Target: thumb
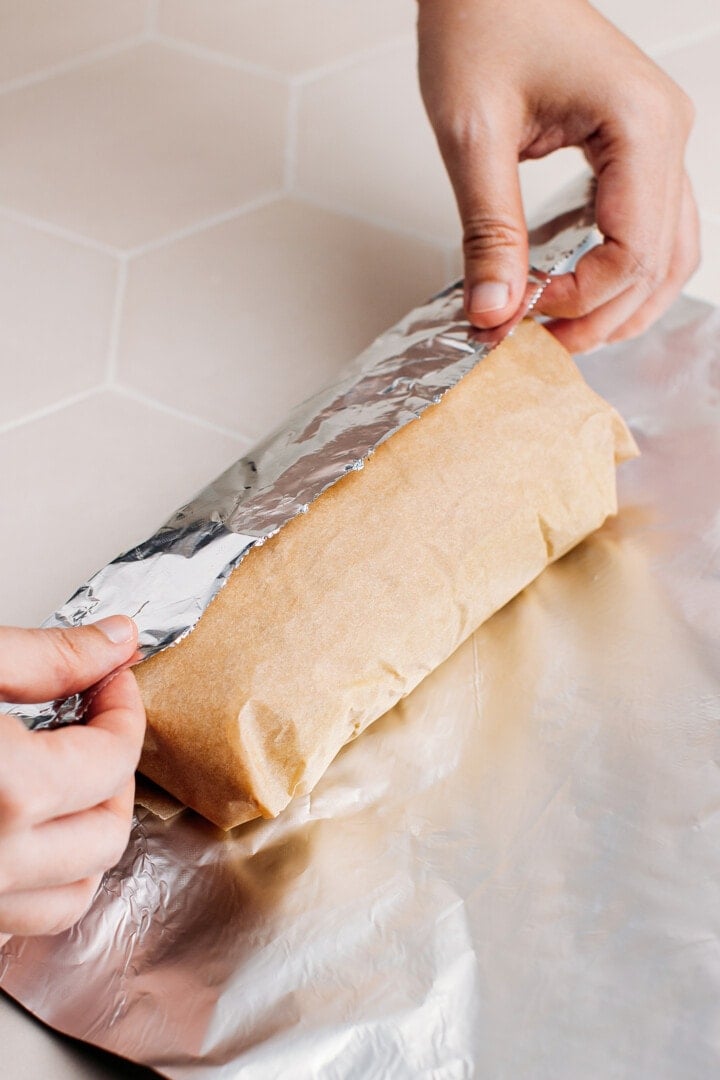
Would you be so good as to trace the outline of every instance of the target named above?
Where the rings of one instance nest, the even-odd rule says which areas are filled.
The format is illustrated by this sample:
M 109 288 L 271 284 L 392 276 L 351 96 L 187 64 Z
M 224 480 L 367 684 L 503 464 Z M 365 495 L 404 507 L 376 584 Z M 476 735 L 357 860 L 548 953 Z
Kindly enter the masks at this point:
M 0 627 L 0 700 L 21 703 L 39 702 L 64 697 L 89 687 L 129 659 L 135 651 L 137 639 L 137 627 L 130 617 L 115 615 L 93 624 L 71 629 L 23 629 Z
M 453 181 L 463 227 L 463 243 L 465 270 L 465 310 L 469 321 L 480 328 L 491 328 L 501 325 L 515 314 L 525 294 L 528 269 L 528 240 L 519 181 L 517 153 L 509 143 L 496 147 L 486 144 L 480 152 L 464 158 L 458 175 Z

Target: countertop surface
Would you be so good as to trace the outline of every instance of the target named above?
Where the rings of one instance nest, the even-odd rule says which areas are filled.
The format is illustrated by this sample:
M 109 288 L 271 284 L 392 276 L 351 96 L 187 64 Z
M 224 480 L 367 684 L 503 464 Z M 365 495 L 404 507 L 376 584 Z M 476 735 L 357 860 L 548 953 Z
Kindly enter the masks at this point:
M 35 625 L 63 601 L 89 573 L 154 530 L 179 504 L 240 455 L 296 402 L 316 389 L 385 327 L 459 274 L 461 265 L 455 204 L 416 90 L 412 0 L 361 0 L 339 6 L 324 0 L 268 0 L 263 8 L 217 0 L 57 0 L 51 9 L 41 0 L 0 0 L 0 365 L 0 502 L 4 509 L 1 624 Z M 606 0 L 596 5 L 657 58 L 694 98 L 698 119 L 687 158 L 702 214 L 705 259 L 687 291 L 720 304 L 720 136 L 714 112 L 720 95 L 720 25 L 716 0 L 689 0 L 684 4 Z M 2 1080 L 151 1076 L 148 1072 L 51 1033 L 5 997 L 0 997 Z M 521 168 L 528 211 L 579 169 L 579 154 L 565 151 Z

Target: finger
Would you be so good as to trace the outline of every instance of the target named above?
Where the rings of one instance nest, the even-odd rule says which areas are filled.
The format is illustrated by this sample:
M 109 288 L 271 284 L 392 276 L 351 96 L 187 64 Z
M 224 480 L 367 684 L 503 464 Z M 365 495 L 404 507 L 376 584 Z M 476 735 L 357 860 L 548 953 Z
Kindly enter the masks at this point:
M 669 264 L 669 272 L 664 282 L 646 299 L 632 287 L 610 302 L 601 306 L 589 315 L 578 319 L 556 320 L 545 325 L 571 353 L 585 352 L 612 341 L 619 341 L 643 332 L 671 303 L 697 265 L 699 257 L 699 220 L 689 181 L 685 178 L 675 245 Z
M 136 649 L 137 629 L 134 622 L 126 616 L 116 615 L 94 624 L 70 629 L 34 630 L 0 627 L 0 700 L 16 702 L 39 702 L 67 696 L 90 686 L 128 659 Z
M 689 180 L 686 176 L 679 223 L 675 246 L 671 257 L 669 274 L 660 289 L 625 322 L 615 329 L 608 339 L 609 343 L 629 339 L 642 333 L 666 311 L 678 295 L 683 286 L 699 266 L 700 260 L 700 227 L 699 216 Z
M 116 865 L 126 848 L 131 826 L 135 787 L 131 779 L 117 795 L 91 810 L 54 820 L 30 829 L 4 835 L 0 840 L 0 895 L 64 885 L 95 876 Z
M 540 312 L 555 318 L 582 318 L 634 287 L 637 291 L 638 307 L 666 278 L 678 220 L 683 178 L 683 141 L 663 139 L 652 131 L 642 136 L 632 133 L 615 133 L 596 146 L 590 155 L 598 180 L 596 215 L 598 225 L 605 238 L 603 243 L 581 259 L 573 273 L 558 276 L 545 291 L 539 306 Z
M 135 678 L 130 671 L 123 671 L 92 702 L 88 724 L 31 733 L 22 730 L 16 739 L 3 748 L 6 752 L 0 762 L 0 824 L 5 831 L 12 832 L 41 822 L 86 810 L 103 803 L 131 779 L 139 761 L 145 728 L 145 714 Z
M 132 715 L 140 726 L 140 737 L 144 732 L 144 709 L 138 685 L 132 671 L 125 669 L 112 676 L 91 700 L 88 712 L 89 730 L 106 730 L 112 732 L 117 729 L 124 732 L 128 713 Z
M 518 173 L 518 137 L 513 119 L 498 106 L 493 120 L 482 131 L 475 130 L 471 137 L 440 138 L 440 146 L 454 189 L 463 228 L 463 244 L 465 268 L 465 308 L 467 316 L 474 325 L 483 328 L 497 327 L 514 315 L 523 297 L 527 280 L 528 256 L 528 241 Z M 492 107 L 486 103 L 486 113 Z
M 552 320 L 544 325 L 571 354 L 587 352 L 607 343 L 614 331 L 634 314 L 642 304 L 642 298 L 635 289 L 630 288 L 618 297 L 599 307 L 588 315 L 579 318 Z
M 78 881 L 70 885 L 41 890 L 22 892 L 0 897 L 0 934 L 28 936 L 57 934 L 66 930 L 80 920 L 90 907 L 102 880 L 100 875 L 84 881 Z

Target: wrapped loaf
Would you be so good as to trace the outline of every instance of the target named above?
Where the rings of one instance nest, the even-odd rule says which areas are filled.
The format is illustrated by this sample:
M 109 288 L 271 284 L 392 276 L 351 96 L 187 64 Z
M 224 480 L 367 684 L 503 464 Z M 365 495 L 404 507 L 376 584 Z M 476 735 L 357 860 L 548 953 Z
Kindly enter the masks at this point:
M 278 815 L 294 795 L 311 791 L 339 750 L 411 690 L 472 632 L 558 558 L 616 513 L 616 464 L 638 452 L 621 417 L 586 385 L 568 352 L 538 324 L 527 320 L 439 401 L 380 445 L 360 471 L 347 474 L 266 542 L 251 549 L 186 638 L 135 668 L 149 722 L 140 771 L 223 829 L 257 817 Z

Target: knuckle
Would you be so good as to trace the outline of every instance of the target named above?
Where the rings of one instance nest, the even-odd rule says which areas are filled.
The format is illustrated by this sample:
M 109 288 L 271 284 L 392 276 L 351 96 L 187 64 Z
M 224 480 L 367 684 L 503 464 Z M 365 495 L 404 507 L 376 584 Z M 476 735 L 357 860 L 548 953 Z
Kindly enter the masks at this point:
M 664 114 L 675 111 L 675 99 L 679 88 L 672 78 L 665 72 L 653 64 L 646 73 L 645 80 L 637 85 L 642 86 L 642 97 L 646 106 L 652 107 Z
M 576 273 L 577 281 L 559 279 L 552 280 L 543 293 L 537 306 L 538 311 L 551 317 L 569 318 L 576 319 L 589 315 L 597 305 L 594 289 L 591 282 L 586 284 L 583 276 L 585 268 L 582 263 Z
M 683 89 L 676 85 L 675 90 L 676 106 L 677 112 L 681 120 L 684 129 L 688 135 L 694 125 L 696 114 L 696 109 L 694 103 L 690 97 Z
M 523 232 L 519 226 L 506 220 L 490 217 L 474 217 L 465 222 L 463 236 L 463 250 L 466 257 L 470 259 L 501 249 L 520 246 L 524 240 Z
M 653 64 L 649 69 L 644 60 L 641 67 L 635 69 L 632 98 L 624 102 L 623 113 L 631 131 L 636 133 L 640 130 L 648 130 L 648 126 L 662 137 L 667 138 L 668 133 L 678 129 L 689 132 L 694 119 L 694 107 L 692 101 L 682 88 L 665 72 Z
M 636 288 L 646 297 L 650 297 L 663 281 L 663 275 L 658 265 L 648 260 L 642 255 L 629 251 L 627 255 L 626 274 L 629 284 Z
M 575 319 L 584 318 L 592 314 L 597 306 L 597 299 L 593 290 L 588 288 L 581 288 L 574 297 L 566 302 L 563 313 L 565 317 Z
M 650 103 L 658 118 L 666 122 L 669 120 L 671 125 L 681 130 L 685 135 L 689 134 L 695 120 L 695 107 L 689 95 L 669 76 L 663 73 L 664 78 L 653 82 Z
M 677 135 L 681 133 L 685 140 L 692 126 L 695 110 L 691 99 L 669 74 L 643 56 L 633 67 L 629 68 L 627 81 L 617 85 L 623 89 L 622 96 L 612 95 L 614 121 L 627 140 L 632 142 L 662 139 L 664 144 L 672 146 Z
M 497 122 L 495 118 L 498 111 L 486 99 L 482 110 L 475 107 L 470 110 L 457 108 L 457 103 L 440 100 L 435 106 L 434 124 L 439 142 L 444 152 L 463 158 L 489 142 L 496 134 Z

